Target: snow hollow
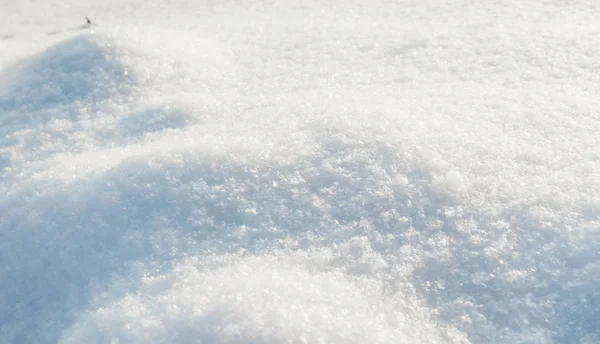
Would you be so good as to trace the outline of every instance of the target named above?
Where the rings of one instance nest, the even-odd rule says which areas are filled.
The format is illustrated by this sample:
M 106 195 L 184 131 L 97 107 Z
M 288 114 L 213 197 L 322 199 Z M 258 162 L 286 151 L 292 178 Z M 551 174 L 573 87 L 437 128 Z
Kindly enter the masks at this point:
M 295 1 L 104 2 L 72 1 L 63 4 L 0 3 L 11 18 L 0 25 L 0 343 L 598 343 L 600 339 L 600 192 L 598 35 L 600 8 L 594 4 L 502 0 L 475 4 L 467 1 Z

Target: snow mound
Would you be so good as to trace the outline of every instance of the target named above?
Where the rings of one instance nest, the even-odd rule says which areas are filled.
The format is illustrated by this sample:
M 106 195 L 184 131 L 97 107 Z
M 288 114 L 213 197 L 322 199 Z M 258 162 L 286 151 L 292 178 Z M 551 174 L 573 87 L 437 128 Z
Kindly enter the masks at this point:
M 382 298 L 381 286 L 376 280 L 352 278 L 342 272 L 328 269 L 314 259 L 336 259 L 332 252 L 315 252 L 311 256 L 281 253 L 264 256 L 225 255 L 217 258 L 195 257 L 175 266 L 168 274 L 143 277 L 134 293 L 129 293 L 85 315 L 66 333 L 60 343 L 98 343 L 110 341 L 133 343 L 199 343 L 281 343 L 363 343 L 368 340 L 376 343 L 409 342 L 446 343 L 438 330 L 425 321 L 427 311 L 406 307 L 402 313 L 398 304 L 407 297 L 399 294 Z
M 66 39 L 40 53 L 17 64 L 0 75 L 0 156 L 12 163 L 4 168 L 11 167 L 8 176 L 14 177 L 28 170 L 26 164 L 36 164 L 58 153 L 66 151 L 84 151 L 86 146 L 95 145 L 97 140 L 86 135 L 91 131 L 98 131 L 98 127 L 106 123 L 107 115 L 116 115 L 123 110 L 124 98 L 129 97 L 137 81 L 128 73 L 128 68 L 120 59 L 125 53 L 110 40 L 99 35 L 87 34 Z
M 4 126 L 11 125 L 10 120 L 24 120 L 22 116 L 13 113 L 17 111 L 21 113 L 39 112 L 49 108 L 54 110 L 75 103 L 85 103 L 92 104 L 101 102 L 113 95 L 125 93 L 132 82 L 125 67 L 117 60 L 117 56 L 109 42 L 93 35 L 84 35 L 75 37 L 62 42 L 6 71 L 0 78 L 2 86 L 0 90 L 0 105 L 4 114 L 3 119 Z M 43 118 L 37 118 L 37 121 L 46 121 L 52 118 L 63 117 L 56 111 L 45 113 Z M 7 118 L 6 112 L 13 117 Z

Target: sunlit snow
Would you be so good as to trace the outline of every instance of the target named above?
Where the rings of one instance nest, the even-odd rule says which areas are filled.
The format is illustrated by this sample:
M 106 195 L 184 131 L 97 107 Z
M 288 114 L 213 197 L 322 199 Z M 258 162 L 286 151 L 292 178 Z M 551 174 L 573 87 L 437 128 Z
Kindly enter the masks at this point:
M 0 1 L 0 343 L 599 343 L 600 334 L 600 5 L 592 1 L 418 1 L 414 0 L 252 1 L 14 1 Z

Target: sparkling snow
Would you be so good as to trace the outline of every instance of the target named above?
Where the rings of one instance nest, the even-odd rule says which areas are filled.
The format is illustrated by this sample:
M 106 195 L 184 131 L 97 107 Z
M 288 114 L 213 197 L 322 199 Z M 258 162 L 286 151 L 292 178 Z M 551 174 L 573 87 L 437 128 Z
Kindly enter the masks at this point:
M 590 1 L 418 1 L 414 0 L 252 1 L 18 1 L 1 0 L 0 43 L 0 343 L 599 343 L 600 336 L 600 5 Z M 86 14 L 94 23 L 85 25 Z

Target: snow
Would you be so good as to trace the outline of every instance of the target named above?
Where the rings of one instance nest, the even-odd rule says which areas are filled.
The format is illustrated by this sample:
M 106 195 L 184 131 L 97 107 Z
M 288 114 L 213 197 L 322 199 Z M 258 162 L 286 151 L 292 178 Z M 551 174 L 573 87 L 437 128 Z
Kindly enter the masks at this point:
M 328 1 L 119 1 L 3 2 L 0 38 L 0 343 L 595 343 L 600 341 L 600 192 L 598 39 L 600 7 L 592 2 L 534 1 Z M 94 23 L 85 25 L 86 14 Z

